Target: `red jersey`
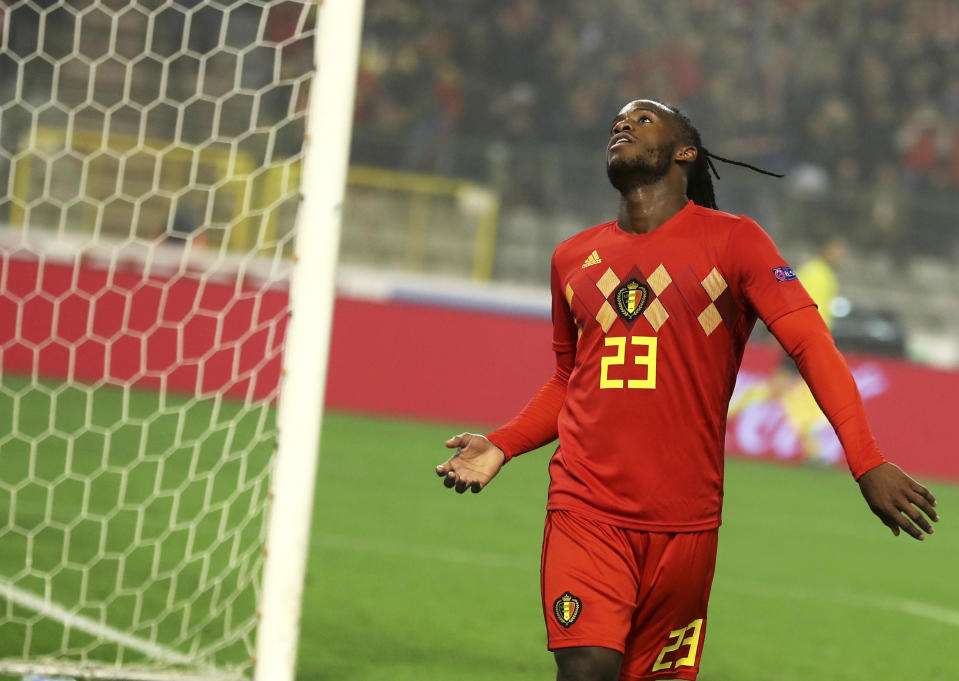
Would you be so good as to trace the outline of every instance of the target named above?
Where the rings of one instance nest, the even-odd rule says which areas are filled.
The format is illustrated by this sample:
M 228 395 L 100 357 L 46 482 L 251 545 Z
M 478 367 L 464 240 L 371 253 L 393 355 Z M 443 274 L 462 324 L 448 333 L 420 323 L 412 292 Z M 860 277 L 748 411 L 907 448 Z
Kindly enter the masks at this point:
M 814 304 L 768 236 L 754 221 L 698 206 L 691 202 L 651 233 L 628 234 L 614 221 L 592 227 L 558 245 L 551 260 L 554 350 L 576 352 L 558 425 L 560 445 L 550 463 L 549 509 L 570 510 L 616 526 L 651 531 L 700 531 L 719 526 L 723 491 L 723 455 L 727 411 L 746 342 L 758 316 L 768 325 L 783 315 Z

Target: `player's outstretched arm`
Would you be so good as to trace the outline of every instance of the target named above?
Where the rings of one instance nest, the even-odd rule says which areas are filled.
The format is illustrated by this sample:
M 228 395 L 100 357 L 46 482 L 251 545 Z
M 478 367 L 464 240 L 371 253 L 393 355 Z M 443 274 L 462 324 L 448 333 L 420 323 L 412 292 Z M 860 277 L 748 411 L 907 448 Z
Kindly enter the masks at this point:
M 456 492 L 463 493 L 468 488 L 475 493 L 480 492 L 500 470 L 506 460 L 504 452 L 483 435 L 468 433 L 463 433 L 448 439 L 444 445 L 448 448 L 455 448 L 456 452 L 445 462 L 436 467 L 437 475 L 444 478 L 444 485 L 448 488 L 455 488 Z
M 936 501 L 932 493 L 905 473 L 896 465 L 886 462 L 864 473 L 858 481 L 862 493 L 869 507 L 892 532 L 897 537 L 901 529 L 920 541 L 924 539 L 923 531 L 932 535 L 934 530 L 929 520 L 938 521 L 939 517 L 934 509 Z
M 448 448 L 456 448 L 457 452 L 443 464 L 436 467 L 437 474 L 444 478 L 444 484 L 462 494 L 468 486 L 474 493 L 480 491 L 498 472 L 501 467 L 513 456 L 539 448 L 557 438 L 557 420 L 564 403 L 568 381 L 573 365 L 575 352 L 566 350 L 556 351 L 557 366 L 553 377 L 545 384 L 516 417 L 506 424 L 485 436 L 471 433 L 463 433 L 448 440 L 444 445 Z
M 463 433 L 448 440 L 444 446 L 456 449 L 456 453 L 444 463 L 436 467 L 437 474 L 444 479 L 445 486 L 463 494 L 468 487 L 476 494 L 483 489 L 511 457 L 536 449 L 558 438 L 558 418 L 563 407 L 568 384 L 575 362 L 575 345 L 577 329 L 561 286 L 554 259 L 551 268 L 551 289 L 553 297 L 553 316 L 554 328 L 553 347 L 556 359 L 556 369 L 552 377 L 511 421 L 485 436 L 471 433 Z
M 844 449 L 849 466 L 869 507 L 897 537 L 901 530 L 919 540 L 925 539 L 923 532 L 933 533 L 931 522 L 940 519 L 934 508 L 936 503 L 932 493 L 893 464 L 885 461 L 876 444 L 868 425 L 863 404 L 853 377 L 816 308 L 810 306 L 789 313 L 774 321 L 769 329 L 792 358 L 820 407 L 834 428 Z

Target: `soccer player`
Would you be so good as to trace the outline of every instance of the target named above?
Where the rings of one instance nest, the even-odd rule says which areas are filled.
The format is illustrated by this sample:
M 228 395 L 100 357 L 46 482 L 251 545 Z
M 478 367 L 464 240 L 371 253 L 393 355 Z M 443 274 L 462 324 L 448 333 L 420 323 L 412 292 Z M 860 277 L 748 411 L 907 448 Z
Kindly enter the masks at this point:
M 583 231 L 557 246 L 550 263 L 555 373 L 514 420 L 487 435 L 464 433 L 445 442 L 456 453 L 435 470 L 447 487 L 479 493 L 512 457 L 560 439 L 549 465 L 550 483 L 543 544 L 541 585 L 549 648 L 555 655 L 558 681 L 599 681 L 696 678 L 701 658 L 722 502 L 724 441 L 727 410 L 746 341 L 760 317 L 796 364 L 840 438 L 850 468 L 870 508 L 897 536 L 901 530 L 920 540 L 938 518 L 932 493 L 882 457 L 868 426 L 856 385 L 815 305 L 766 233 L 751 219 L 717 211 L 712 186 L 713 158 L 730 162 L 707 151 L 690 121 L 676 109 L 652 100 L 636 100 L 625 105 L 612 122 L 607 153 L 607 177 L 621 195 L 617 219 Z

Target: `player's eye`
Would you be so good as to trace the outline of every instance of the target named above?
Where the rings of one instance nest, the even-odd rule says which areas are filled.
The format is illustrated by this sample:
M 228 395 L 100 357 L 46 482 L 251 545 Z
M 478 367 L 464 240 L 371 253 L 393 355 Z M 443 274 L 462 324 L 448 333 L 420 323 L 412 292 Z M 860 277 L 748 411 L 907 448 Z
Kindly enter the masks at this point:
M 652 119 L 647 115 L 643 115 L 639 117 L 638 121 L 641 122 L 652 122 Z

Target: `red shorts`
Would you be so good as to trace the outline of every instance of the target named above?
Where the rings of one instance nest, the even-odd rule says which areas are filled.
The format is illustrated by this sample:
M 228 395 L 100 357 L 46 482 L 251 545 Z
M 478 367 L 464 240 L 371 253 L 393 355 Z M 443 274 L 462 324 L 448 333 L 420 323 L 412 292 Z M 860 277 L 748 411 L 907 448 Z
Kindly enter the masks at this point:
M 546 520 L 542 558 L 541 587 L 550 650 L 581 646 L 598 646 L 618 650 L 624 654 L 620 681 L 652 679 L 696 679 L 704 642 L 708 599 L 715 565 L 718 530 L 682 533 L 663 533 L 621 529 L 566 511 L 548 511 Z

